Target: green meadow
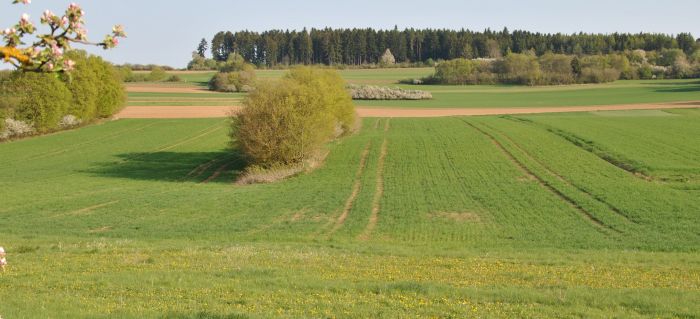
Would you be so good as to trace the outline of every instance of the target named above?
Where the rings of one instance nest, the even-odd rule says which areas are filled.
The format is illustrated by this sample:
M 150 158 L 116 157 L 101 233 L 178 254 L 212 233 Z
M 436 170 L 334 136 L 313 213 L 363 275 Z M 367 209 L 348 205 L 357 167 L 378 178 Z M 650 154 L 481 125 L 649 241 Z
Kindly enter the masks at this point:
M 119 120 L 50 135 L 0 144 L 1 236 L 11 266 L 0 277 L 0 315 L 4 318 L 257 318 L 480 317 L 692 318 L 700 315 L 700 228 L 700 141 L 700 110 L 610 112 L 423 119 L 365 118 L 359 133 L 328 144 L 329 154 L 321 168 L 277 183 L 244 186 L 233 184 L 245 165 L 239 154 L 229 146 L 227 119 Z
M 588 84 L 528 87 L 511 85 L 483 85 L 461 86 L 433 85 L 409 85 L 397 84 L 400 80 L 426 76 L 432 73 L 433 68 L 398 69 L 361 69 L 339 70 L 340 75 L 349 83 L 387 86 L 421 90 L 432 92 L 433 100 L 409 101 L 355 101 L 355 105 L 365 107 L 404 108 L 488 108 L 586 106 L 655 103 L 692 101 L 700 101 L 700 83 L 697 79 L 677 80 L 623 80 L 607 84 Z M 179 105 L 233 105 L 224 103 L 200 100 L 206 98 L 223 97 L 242 98 L 245 94 L 229 94 L 205 93 L 201 94 L 183 93 L 129 93 L 130 99 L 143 98 L 159 101 L 164 97 L 198 97 L 199 101 L 181 101 Z M 198 72 L 196 73 L 181 73 L 181 77 L 190 83 L 205 83 L 209 80 L 196 82 L 214 75 L 210 72 Z M 257 70 L 258 78 L 262 80 L 273 80 L 283 76 L 284 70 Z M 160 104 L 151 104 L 140 101 L 129 105 L 147 106 Z

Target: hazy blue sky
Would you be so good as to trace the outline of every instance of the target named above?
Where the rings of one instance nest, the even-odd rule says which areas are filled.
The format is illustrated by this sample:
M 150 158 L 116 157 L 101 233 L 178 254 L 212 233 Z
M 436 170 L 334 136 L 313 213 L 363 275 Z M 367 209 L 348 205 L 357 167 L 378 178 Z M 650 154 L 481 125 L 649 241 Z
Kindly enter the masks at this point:
M 547 0 L 411 1 L 354 0 L 338 2 L 328 0 L 277 0 L 249 1 L 197 0 L 193 1 L 171 0 L 75 0 L 85 8 L 90 38 L 97 41 L 116 23 L 124 24 L 129 35 L 117 49 L 111 51 L 91 50 L 116 63 L 155 63 L 184 67 L 202 36 L 209 40 L 219 30 L 235 30 L 299 29 L 305 27 L 362 27 L 389 28 L 398 27 L 463 28 L 482 30 L 488 27 L 499 30 L 506 26 L 511 30 L 522 29 L 531 31 L 572 33 L 581 31 L 598 33 L 627 32 L 658 32 L 676 34 L 682 32 L 692 32 L 695 37 L 700 37 L 700 0 Z M 23 12 L 28 12 L 36 23 L 42 11 L 47 8 L 57 13 L 63 11 L 70 0 L 33 0 L 31 5 L 10 5 L 11 0 L 1 0 L 4 4 L 0 5 L 0 27 L 4 28 L 15 23 Z

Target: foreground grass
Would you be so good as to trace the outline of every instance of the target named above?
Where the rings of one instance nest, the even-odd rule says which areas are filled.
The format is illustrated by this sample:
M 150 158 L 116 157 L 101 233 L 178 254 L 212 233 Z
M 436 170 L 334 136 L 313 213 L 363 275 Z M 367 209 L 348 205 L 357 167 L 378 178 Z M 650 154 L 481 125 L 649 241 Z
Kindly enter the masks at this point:
M 270 317 L 362 318 L 373 317 L 584 317 L 693 317 L 699 313 L 700 264 L 697 255 L 626 252 L 545 252 L 537 251 L 452 253 L 448 255 L 421 255 L 388 247 L 300 245 L 241 244 L 219 245 L 198 242 L 154 243 L 122 240 L 70 241 L 39 243 L 15 255 L 12 270 L 0 276 L 3 285 L 1 310 L 4 317 L 13 318 L 43 317 L 68 318 L 132 317 L 137 318 L 247 318 Z
M 585 317 L 693 317 L 700 314 L 696 301 L 700 296 L 700 238 L 696 179 L 698 114 L 694 109 L 656 113 L 643 112 L 434 119 L 365 119 L 361 133 L 333 143 L 326 164 L 315 172 L 270 185 L 235 186 L 231 183 L 244 167 L 239 155 L 228 149 L 228 123 L 222 119 L 182 120 L 122 120 L 42 137 L 0 144 L 1 243 L 9 251 L 10 271 L 0 275 L 0 315 L 7 318 L 22 317 L 88 318 L 101 317 L 250 318 L 263 317 Z M 642 177 L 626 170 L 624 163 L 648 168 Z M 594 142 L 595 149 L 573 143 L 569 135 Z

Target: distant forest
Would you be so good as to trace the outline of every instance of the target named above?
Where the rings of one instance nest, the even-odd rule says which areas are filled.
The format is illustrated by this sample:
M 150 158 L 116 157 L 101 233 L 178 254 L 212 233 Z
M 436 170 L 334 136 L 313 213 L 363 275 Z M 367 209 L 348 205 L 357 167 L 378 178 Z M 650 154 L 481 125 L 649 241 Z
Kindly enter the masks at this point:
M 398 63 L 413 62 L 425 62 L 431 60 L 449 60 L 457 58 L 498 58 L 510 52 L 517 53 L 533 50 L 538 56 L 547 52 L 579 55 L 604 54 L 631 50 L 660 51 L 664 49 L 680 49 L 689 55 L 699 45 L 690 33 L 681 33 L 676 36 L 665 34 L 637 33 L 590 34 L 586 33 L 568 34 L 547 34 L 517 30 L 511 32 L 506 28 L 501 31 L 486 30 L 482 32 L 466 30 L 426 29 L 385 30 L 365 29 L 335 29 L 327 28 L 296 31 L 271 30 L 260 33 L 248 31 L 230 32 L 221 31 L 216 34 L 208 45 L 204 40 L 197 50 L 202 57 L 209 46 L 214 60 L 225 61 L 232 52 L 243 56 L 246 61 L 259 65 L 275 66 L 281 64 L 340 64 L 355 65 L 377 63 L 386 49 L 390 49 Z

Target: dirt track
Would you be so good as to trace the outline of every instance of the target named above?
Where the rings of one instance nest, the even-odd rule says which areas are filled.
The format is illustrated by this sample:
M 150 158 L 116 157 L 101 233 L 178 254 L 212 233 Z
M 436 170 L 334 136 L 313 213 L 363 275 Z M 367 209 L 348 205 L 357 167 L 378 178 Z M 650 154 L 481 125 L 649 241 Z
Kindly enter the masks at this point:
M 549 113 L 629 110 L 667 109 L 682 108 L 700 108 L 700 100 L 690 102 L 681 102 L 646 104 L 609 105 L 603 106 L 544 107 L 532 108 L 432 108 L 397 108 L 365 107 L 361 106 L 357 107 L 358 114 L 362 117 L 435 117 L 519 114 Z M 115 118 L 212 118 L 229 116 L 233 112 L 241 108 L 238 106 L 131 106 L 118 113 Z

